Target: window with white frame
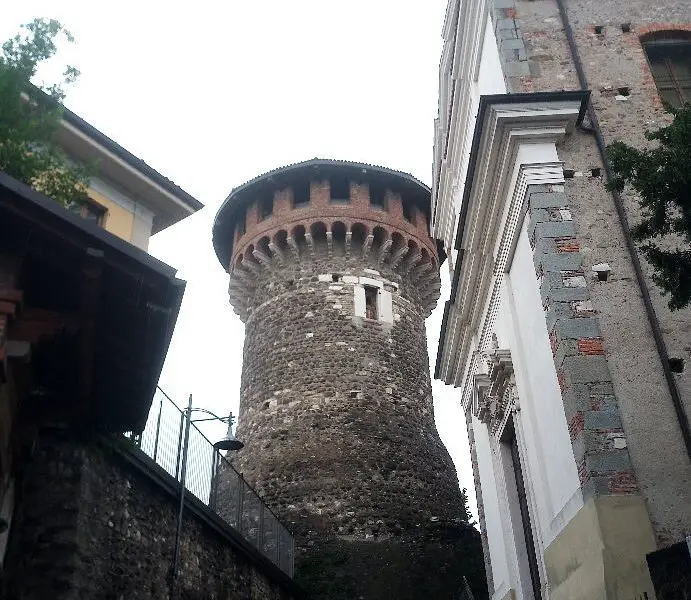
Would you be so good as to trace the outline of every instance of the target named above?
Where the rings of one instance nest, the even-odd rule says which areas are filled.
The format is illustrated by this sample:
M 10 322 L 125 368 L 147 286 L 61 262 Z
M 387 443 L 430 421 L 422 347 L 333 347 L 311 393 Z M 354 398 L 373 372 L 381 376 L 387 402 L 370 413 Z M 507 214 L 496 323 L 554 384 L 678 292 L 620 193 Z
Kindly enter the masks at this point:
M 354 285 L 354 312 L 355 316 L 369 320 L 387 323 L 393 323 L 393 300 L 391 291 L 385 289 L 383 283 L 377 280 L 364 277 L 361 277 L 358 283 Z

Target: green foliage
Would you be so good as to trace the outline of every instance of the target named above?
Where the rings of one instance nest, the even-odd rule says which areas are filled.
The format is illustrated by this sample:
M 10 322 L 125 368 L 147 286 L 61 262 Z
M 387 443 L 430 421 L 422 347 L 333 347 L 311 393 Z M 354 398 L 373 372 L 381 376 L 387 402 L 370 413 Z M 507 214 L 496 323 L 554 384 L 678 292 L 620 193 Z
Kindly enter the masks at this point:
M 64 205 L 85 200 L 88 169 L 69 165 L 64 154 L 52 141 L 60 123 L 63 111 L 61 103 L 64 98 L 63 86 L 73 83 L 80 73 L 73 67 L 67 67 L 63 74 L 62 82 L 39 88 L 32 86 L 31 81 L 41 63 L 51 58 L 57 50 L 55 40 L 62 34 L 71 42 L 72 36 L 55 20 L 36 19 L 22 27 L 22 31 L 2 45 L 2 54 L 0 58 L 0 170 L 24 182 Z
M 673 311 L 691 304 L 691 105 L 687 104 L 684 108 L 677 109 L 667 108 L 675 117 L 671 124 L 656 131 L 647 133 L 646 138 L 656 144 L 650 149 L 639 149 L 631 147 L 620 141 L 613 142 L 607 149 L 615 177 L 608 185 L 609 189 L 621 191 L 628 185 L 637 192 L 644 219 L 632 229 L 632 233 L 641 250 L 654 269 L 653 279 L 660 287 L 664 294 L 670 294 L 669 306 Z

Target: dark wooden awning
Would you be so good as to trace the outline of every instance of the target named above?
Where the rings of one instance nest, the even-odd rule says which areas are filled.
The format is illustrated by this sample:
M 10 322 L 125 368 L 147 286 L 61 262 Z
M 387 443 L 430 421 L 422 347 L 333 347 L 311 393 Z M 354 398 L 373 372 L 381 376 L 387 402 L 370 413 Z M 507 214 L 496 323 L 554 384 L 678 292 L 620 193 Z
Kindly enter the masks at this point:
M 140 430 L 144 426 L 177 318 L 186 282 L 176 278 L 176 271 L 143 251 L 69 212 L 55 202 L 0 171 L 0 318 L 5 320 L 4 334 L 0 336 L 0 366 L 11 356 L 24 356 L 31 366 L 31 383 L 27 392 L 34 415 L 48 421 L 81 422 L 104 431 Z

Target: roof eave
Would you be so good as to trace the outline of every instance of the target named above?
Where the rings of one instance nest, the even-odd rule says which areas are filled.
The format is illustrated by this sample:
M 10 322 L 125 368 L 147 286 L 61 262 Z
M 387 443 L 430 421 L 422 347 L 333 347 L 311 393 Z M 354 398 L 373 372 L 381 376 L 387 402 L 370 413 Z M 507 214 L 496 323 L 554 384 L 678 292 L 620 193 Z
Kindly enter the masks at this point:
M 134 200 L 139 201 L 153 212 L 156 216 L 154 233 L 178 222 L 201 209 L 204 205 L 172 182 L 71 111 L 64 109 L 61 126 L 56 135 L 56 142 L 65 150 L 68 155 L 86 164 L 96 163 L 98 174 L 124 188 L 131 194 Z

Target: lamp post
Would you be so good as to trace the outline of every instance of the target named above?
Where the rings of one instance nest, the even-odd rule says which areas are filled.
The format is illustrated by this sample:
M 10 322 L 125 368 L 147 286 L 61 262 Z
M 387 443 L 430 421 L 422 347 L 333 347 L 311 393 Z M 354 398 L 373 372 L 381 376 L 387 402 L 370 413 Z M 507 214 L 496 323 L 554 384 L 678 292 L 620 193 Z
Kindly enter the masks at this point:
M 192 396 L 190 393 L 187 407 L 183 410 L 184 426 L 184 437 L 182 447 L 182 460 L 180 474 L 180 492 L 177 523 L 176 537 L 172 570 L 172 578 L 175 583 L 178 573 L 183 516 L 186 488 L 186 478 L 189 438 L 191 423 L 196 422 L 216 420 L 228 424 L 227 434 L 220 440 L 213 444 L 214 450 L 239 450 L 244 447 L 244 443 L 236 439 L 232 430 L 234 419 L 232 413 L 225 417 L 220 417 L 209 410 L 192 406 Z M 210 416 L 198 419 L 192 419 L 192 412 L 201 412 Z

